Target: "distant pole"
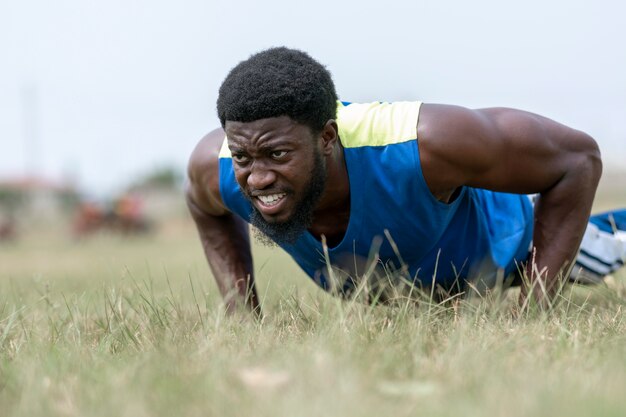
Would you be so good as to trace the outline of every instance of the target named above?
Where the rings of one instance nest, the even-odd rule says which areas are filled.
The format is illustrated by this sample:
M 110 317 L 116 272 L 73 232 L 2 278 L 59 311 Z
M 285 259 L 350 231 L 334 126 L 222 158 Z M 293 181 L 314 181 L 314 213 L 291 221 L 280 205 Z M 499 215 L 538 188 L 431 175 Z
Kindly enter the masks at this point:
M 39 92 L 37 86 L 33 84 L 31 85 L 24 85 L 21 92 L 22 104 L 22 123 L 24 154 L 24 171 L 27 176 L 37 177 L 40 171 L 41 156 L 40 121 L 41 116 L 40 111 L 40 105 Z

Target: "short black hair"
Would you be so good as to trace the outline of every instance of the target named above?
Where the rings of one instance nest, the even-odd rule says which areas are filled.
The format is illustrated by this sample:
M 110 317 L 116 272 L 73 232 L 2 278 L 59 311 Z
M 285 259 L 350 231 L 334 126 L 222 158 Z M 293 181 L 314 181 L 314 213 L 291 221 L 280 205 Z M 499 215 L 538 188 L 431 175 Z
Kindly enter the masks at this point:
M 287 116 L 293 120 L 309 127 L 315 133 L 320 132 L 328 120 L 336 118 L 337 96 L 330 72 L 305 52 L 284 47 L 276 47 L 259 52 L 234 67 L 227 76 L 220 87 L 217 103 L 217 113 L 223 128 L 227 121 L 250 122 L 265 118 Z

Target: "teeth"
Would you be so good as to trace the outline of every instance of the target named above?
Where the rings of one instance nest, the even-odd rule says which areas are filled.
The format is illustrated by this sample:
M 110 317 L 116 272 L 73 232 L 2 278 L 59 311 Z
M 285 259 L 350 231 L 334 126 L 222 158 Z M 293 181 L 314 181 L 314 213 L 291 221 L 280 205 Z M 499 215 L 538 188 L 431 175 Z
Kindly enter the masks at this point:
M 283 193 L 278 193 L 280 194 L 276 194 L 268 195 L 258 196 L 258 199 L 262 201 L 264 205 L 273 205 L 275 204 L 287 194 Z

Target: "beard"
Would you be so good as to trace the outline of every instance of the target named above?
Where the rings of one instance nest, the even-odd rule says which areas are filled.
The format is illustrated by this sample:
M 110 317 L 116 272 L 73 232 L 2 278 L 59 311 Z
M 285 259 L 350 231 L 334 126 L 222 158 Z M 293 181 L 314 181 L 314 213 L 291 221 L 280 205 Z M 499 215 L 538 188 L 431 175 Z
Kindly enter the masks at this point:
M 296 206 L 293 213 L 286 221 L 278 223 L 271 223 L 265 220 L 253 203 L 250 222 L 256 229 L 255 237 L 258 242 L 266 246 L 285 245 L 293 245 L 300 237 L 313 223 L 313 212 L 323 193 L 326 185 L 327 175 L 324 162 L 320 151 L 316 149 L 314 155 L 314 164 L 310 174 L 310 181 L 304 191 L 304 195 L 302 199 Z M 245 196 L 250 200 L 251 196 Z

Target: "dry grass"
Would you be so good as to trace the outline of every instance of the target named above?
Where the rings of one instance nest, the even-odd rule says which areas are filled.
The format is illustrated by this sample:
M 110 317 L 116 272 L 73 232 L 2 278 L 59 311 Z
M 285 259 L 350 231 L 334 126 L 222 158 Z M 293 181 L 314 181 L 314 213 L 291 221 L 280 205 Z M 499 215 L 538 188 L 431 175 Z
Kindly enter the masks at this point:
M 260 323 L 241 316 L 225 317 L 191 224 L 179 221 L 161 229 L 157 236 L 131 239 L 106 236 L 75 243 L 56 231 L 36 240 L 32 234 L 15 245 L 0 248 L 0 416 L 281 416 L 448 416 L 501 415 L 512 416 L 577 416 L 626 414 L 626 330 L 624 276 L 617 276 L 611 288 L 566 289 L 560 306 L 550 315 L 532 311 L 515 319 L 507 299 L 491 298 L 438 305 L 425 301 L 418 307 L 404 304 L 375 308 L 334 299 L 318 291 L 285 255 L 255 248 L 259 283 L 266 316 Z

